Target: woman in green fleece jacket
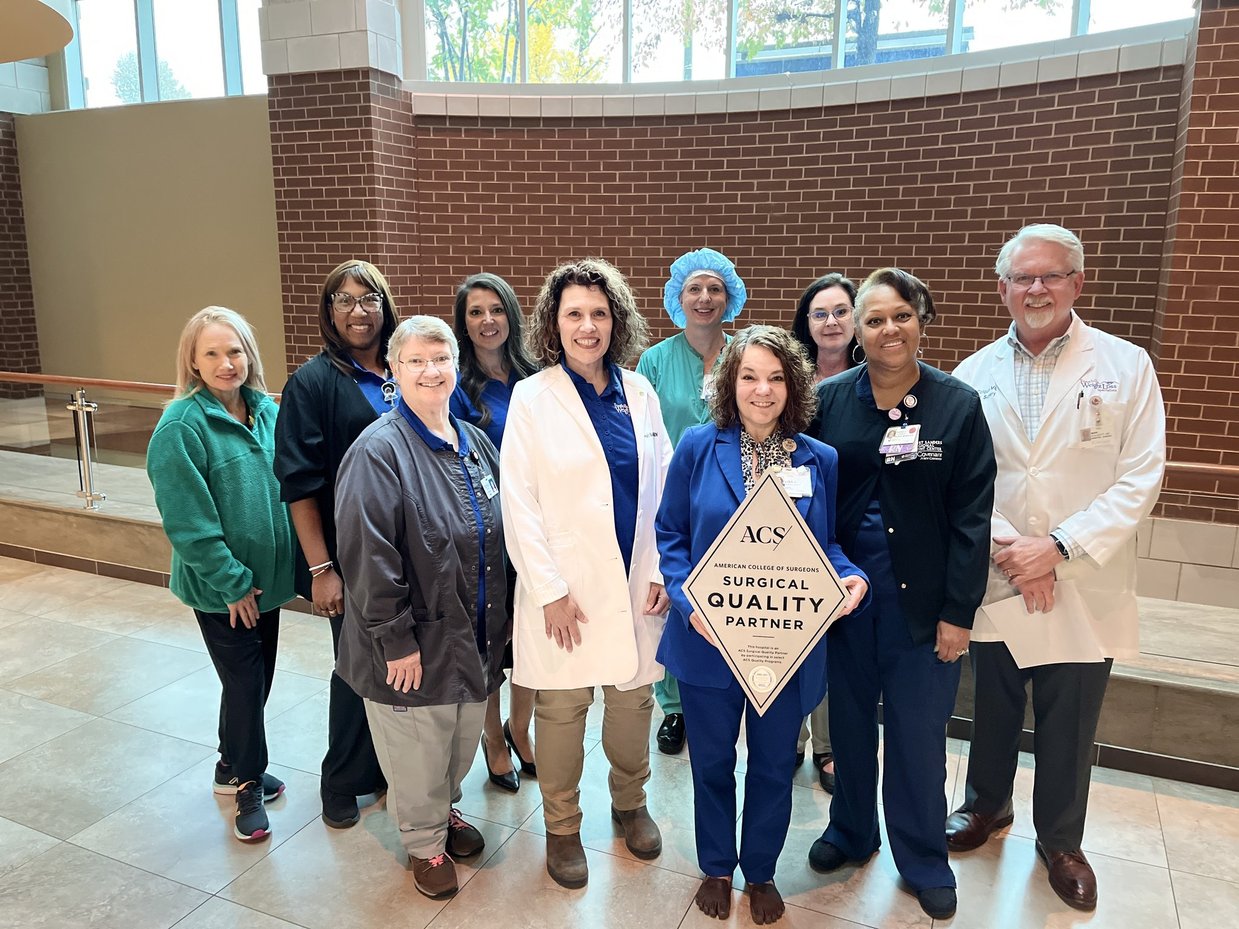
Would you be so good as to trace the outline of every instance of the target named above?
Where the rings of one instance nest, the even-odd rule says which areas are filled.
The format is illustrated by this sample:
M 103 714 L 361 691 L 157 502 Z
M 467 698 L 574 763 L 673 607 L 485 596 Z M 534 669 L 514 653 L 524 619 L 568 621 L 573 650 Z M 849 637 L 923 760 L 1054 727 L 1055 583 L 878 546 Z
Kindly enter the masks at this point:
M 181 335 L 177 357 L 177 396 L 164 411 L 148 446 L 147 467 L 165 530 L 173 548 L 170 588 L 178 598 L 193 609 L 222 685 L 219 739 L 221 757 L 215 770 L 214 792 L 236 797 L 235 835 L 242 840 L 259 840 L 271 832 L 263 802 L 281 794 L 285 785 L 268 773 L 263 709 L 273 680 L 279 625 L 279 607 L 293 597 L 293 536 L 272 466 L 277 406 L 267 394 L 256 342 L 249 324 L 233 310 L 211 306 L 193 315 Z

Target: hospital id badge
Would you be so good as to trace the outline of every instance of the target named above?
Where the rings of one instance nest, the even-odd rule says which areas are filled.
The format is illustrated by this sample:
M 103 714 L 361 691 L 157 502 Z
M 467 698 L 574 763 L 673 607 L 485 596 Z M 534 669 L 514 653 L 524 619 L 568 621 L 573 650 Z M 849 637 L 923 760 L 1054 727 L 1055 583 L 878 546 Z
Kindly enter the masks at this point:
M 1081 443 L 1087 445 L 1111 444 L 1115 435 L 1115 418 L 1112 410 L 1099 395 L 1092 395 L 1085 407 L 1085 424 L 1081 431 Z
M 783 483 L 784 489 L 790 498 L 800 498 L 812 496 L 812 481 L 808 466 L 784 468 L 778 474 Z
M 901 426 L 892 426 L 887 430 L 879 447 L 879 453 L 885 456 L 897 456 L 914 455 L 917 449 L 920 424 L 909 424 Z
M 497 495 L 499 491 L 493 476 L 489 474 L 484 474 L 481 479 L 481 485 L 487 499 L 492 499 Z

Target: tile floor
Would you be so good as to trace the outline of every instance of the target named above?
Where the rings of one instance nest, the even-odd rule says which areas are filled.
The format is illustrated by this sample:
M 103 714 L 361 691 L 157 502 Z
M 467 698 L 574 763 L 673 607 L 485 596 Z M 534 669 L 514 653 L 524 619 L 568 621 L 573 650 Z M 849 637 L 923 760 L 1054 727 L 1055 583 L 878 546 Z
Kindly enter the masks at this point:
M 665 850 L 650 864 L 631 858 L 611 826 L 596 716 L 592 718 L 582 791 L 591 882 L 583 891 L 562 890 L 545 875 L 539 794 L 533 780 L 512 796 L 489 787 L 480 758 L 469 776 L 462 808 L 487 838 L 484 854 L 461 869 L 463 890 L 449 902 L 431 902 L 417 893 L 403 865 L 397 834 L 381 803 L 365 808 L 360 825 L 346 832 L 327 829 L 318 818 L 317 772 L 325 738 L 330 636 L 322 620 L 286 612 L 279 668 L 267 715 L 272 770 L 288 783 L 287 795 L 269 806 L 274 835 L 266 843 L 245 846 L 230 836 L 231 805 L 210 792 L 218 686 L 189 612 L 162 589 L 0 558 L 0 927 L 123 927 L 127 929 L 288 929 L 546 927 L 705 929 L 717 925 L 691 906 L 696 884 L 688 758 L 652 754 L 650 808 L 664 829 Z M 1087 926 L 1108 929 L 1218 929 L 1239 926 L 1239 794 L 1100 769 L 1094 775 L 1086 847 L 1099 877 L 1101 902 L 1094 915 L 1072 912 L 1051 893 L 1035 855 L 1028 808 L 1032 771 L 1026 759 L 1017 778 L 1017 818 L 1008 835 L 955 860 L 962 904 L 950 926 L 982 929 Z M 931 926 L 913 897 L 901 891 L 886 851 L 863 867 L 821 877 L 807 868 L 805 852 L 827 822 L 828 802 L 807 766 L 797 774 L 792 827 L 776 878 L 789 904 L 785 929 Z M 967 745 L 952 742 L 947 791 L 960 797 Z M 748 926 L 748 909 L 737 892 L 731 924 Z

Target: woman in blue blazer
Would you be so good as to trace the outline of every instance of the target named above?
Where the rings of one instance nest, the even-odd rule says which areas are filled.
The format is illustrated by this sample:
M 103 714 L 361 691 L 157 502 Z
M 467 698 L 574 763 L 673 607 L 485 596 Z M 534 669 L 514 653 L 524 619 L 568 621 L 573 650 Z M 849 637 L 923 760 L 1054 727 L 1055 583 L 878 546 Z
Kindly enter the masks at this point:
M 801 434 L 816 408 L 812 368 L 792 334 L 772 326 L 752 326 L 738 333 L 722 354 L 716 376 L 717 391 L 710 404 L 714 422 L 686 430 L 672 460 L 656 522 L 662 573 L 673 608 L 659 647 L 658 659 L 680 682 L 691 752 L 698 861 L 705 876 L 695 898 L 699 908 L 708 915 L 726 920 L 730 911 L 732 875 L 738 863 L 747 883 L 754 923 L 772 923 L 784 913 L 783 902 L 772 878 L 789 827 L 797 737 L 801 721 L 821 700 L 826 690 L 824 636 L 763 716 L 754 710 L 683 591 L 686 579 L 735 511 L 769 468 L 808 469 L 809 493 L 794 498 L 797 507 L 849 592 L 843 611 L 852 612 L 867 593 L 867 579 L 833 540 L 837 458 L 832 448 Z M 739 851 L 736 843 L 735 748 L 742 717 L 745 721 L 750 758 L 762 760 L 748 768 Z

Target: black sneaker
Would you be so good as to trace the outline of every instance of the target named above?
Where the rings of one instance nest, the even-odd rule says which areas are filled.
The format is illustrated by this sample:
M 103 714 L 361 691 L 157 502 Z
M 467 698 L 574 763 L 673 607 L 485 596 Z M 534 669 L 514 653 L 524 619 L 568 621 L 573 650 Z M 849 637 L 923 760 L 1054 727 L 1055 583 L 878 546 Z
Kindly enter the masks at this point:
M 214 793 L 221 795 L 235 795 L 239 786 L 239 778 L 232 774 L 230 767 L 226 767 L 217 761 L 215 769 L 213 788 Z M 283 794 L 286 788 L 285 783 L 272 775 L 264 772 L 262 776 L 262 782 L 264 801 L 270 801 Z
M 356 796 L 336 793 L 325 788 L 321 788 L 320 793 L 322 804 L 322 818 L 325 824 L 332 828 L 339 829 L 350 828 L 358 822 L 360 817 L 359 805 Z
M 249 781 L 239 786 L 236 792 L 237 811 L 234 826 L 234 832 L 238 839 L 245 841 L 261 840 L 270 834 L 269 820 L 264 808 L 262 793 L 255 782 Z

